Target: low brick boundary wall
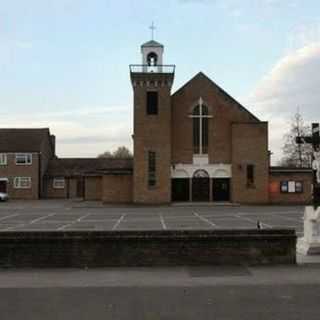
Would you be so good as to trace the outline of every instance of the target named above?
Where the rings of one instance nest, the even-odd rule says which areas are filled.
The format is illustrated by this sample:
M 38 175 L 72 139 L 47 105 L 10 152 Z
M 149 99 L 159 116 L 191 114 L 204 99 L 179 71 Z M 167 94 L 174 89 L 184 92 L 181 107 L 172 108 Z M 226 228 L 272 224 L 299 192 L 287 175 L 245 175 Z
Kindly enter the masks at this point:
M 139 266 L 168 266 L 234 264 L 256 265 L 281 264 L 296 264 L 296 235 L 294 230 L 282 229 L 271 229 L 269 230 L 229 230 L 155 231 L 58 231 L 42 232 L 0 232 L 0 268 L 7 268 L 34 267 L 41 268 L 76 267 Z

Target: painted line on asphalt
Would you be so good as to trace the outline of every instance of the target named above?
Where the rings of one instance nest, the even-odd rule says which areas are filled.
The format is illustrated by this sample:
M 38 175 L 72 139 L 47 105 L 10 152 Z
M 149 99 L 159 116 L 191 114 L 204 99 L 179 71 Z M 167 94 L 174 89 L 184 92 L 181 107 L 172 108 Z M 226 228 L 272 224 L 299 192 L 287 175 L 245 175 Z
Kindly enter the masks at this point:
M 28 224 L 33 224 L 40 221 L 52 216 L 56 215 L 56 213 L 52 213 L 50 214 L 49 214 L 45 216 L 40 217 L 30 221 Z
M 115 230 L 120 224 L 127 214 L 123 214 L 118 220 L 112 228 L 112 230 Z
M 193 215 L 202 221 L 207 223 L 213 227 L 216 227 L 216 224 L 212 222 L 206 218 L 200 215 L 195 212 L 193 212 Z
M 76 220 L 76 222 L 80 222 L 87 217 L 91 215 L 91 213 L 88 213 L 80 217 Z
M 160 216 L 160 220 L 162 225 L 162 228 L 165 230 L 167 230 L 167 226 L 166 225 L 163 217 L 161 213 L 158 215 Z
M 274 227 L 270 225 L 263 222 L 258 219 L 256 220 L 245 217 L 235 214 L 234 216 L 240 219 L 243 219 L 253 223 L 256 225 L 258 220 L 259 220 L 262 227 L 264 226 L 268 228 L 272 228 Z
M 0 221 L 7 219 L 11 217 L 17 216 L 20 214 L 18 213 L 14 214 L 13 214 L 6 216 L 0 218 Z
M 75 220 L 70 223 L 64 225 L 56 229 L 59 230 L 64 230 L 69 227 L 74 225 L 78 222 L 80 222 L 86 217 L 90 215 L 92 213 L 88 213 L 84 215 Z

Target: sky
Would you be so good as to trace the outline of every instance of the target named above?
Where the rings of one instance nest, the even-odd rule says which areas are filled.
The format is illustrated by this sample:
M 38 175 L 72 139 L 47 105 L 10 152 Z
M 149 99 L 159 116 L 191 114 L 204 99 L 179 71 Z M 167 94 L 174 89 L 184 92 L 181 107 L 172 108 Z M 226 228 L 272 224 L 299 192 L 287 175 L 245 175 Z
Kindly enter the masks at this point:
M 150 24 L 153 20 L 156 26 L 155 39 L 165 45 L 164 64 L 177 64 L 173 92 L 200 71 L 204 73 L 263 121 L 269 121 L 269 141 L 274 163 L 281 158 L 283 136 L 290 126 L 290 120 L 299 108 L 306 123 L 320 121 L 320 2 L 316 0 L 169 0 L 154 1 L 134 0 L 0 0 L 0 127 L 48 127 L 57 138 L 57 154 L 62 157 L 94 157 L 107 150 L 114 150 L 120 145 L 125 145 L 132 149 L 132 89 L 129 76 L 129 64 L 141 63 L 140 45 L 151 38 Z

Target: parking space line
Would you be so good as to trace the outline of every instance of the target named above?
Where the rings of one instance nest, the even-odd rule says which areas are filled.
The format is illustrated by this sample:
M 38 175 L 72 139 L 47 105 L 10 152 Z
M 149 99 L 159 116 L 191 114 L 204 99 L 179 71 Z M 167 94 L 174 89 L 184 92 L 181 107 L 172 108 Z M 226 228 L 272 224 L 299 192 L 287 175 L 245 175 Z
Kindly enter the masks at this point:
M 246 220 L 255 224 L 257 224 L 257 221 L 259 220 L 262 227 L 264 226 L 268 228 L 272 228 L 274 227 L 270 225 L 260 221 L 259 219 L 256 220 L 249 218 L 245 217 L 235 214 L 234 215 L 234 216 L 240 219 L 242 219 Z
M 162 228 L 165 230 L 167 230 L 167 226 L 166 225 L 163 217 L 161 213 L 158 215 L 160 216 L 160 220 L 162 225 Z
M 64 229 L 77 223 L 77 222 L 81 222 L 83 219 L 92 214 L 90 213 L 88 213 L 84 215 L 75 220 L 70 223 L 64 225 L 56 229 L 59 230 L 64 230 Z
M 215 224 L 206 218 L 200 215 L 195 212 L 193 212 L 193 215 L 198 218 L 202 221 L 207 223 L 213 227 L 216 227 L 216 224 Z
M 14 214 L 13 214 L 6 216 L 0 218 L 0 221 L 4 220 L 11 217 L 17 216 L 20 214 L 18 213 Z
M 87 217 L 91 215 L 91 213 L 88 213 L 84 215 L 77 219 L 76 222 L 80 222 Z
M 40 217 L 33 220 L 28 223 L 25 224 L 33 224 L 40 221 L 52 216 L 56 215 L 56 213 L 52 213 L 50 214 L 49 214 L 45 216 Z
M 115 230 L 119 225 L 122 221 L 126 215 L 127 214 L 123 214 L 117 221 L 112 228 L 112 230 Z

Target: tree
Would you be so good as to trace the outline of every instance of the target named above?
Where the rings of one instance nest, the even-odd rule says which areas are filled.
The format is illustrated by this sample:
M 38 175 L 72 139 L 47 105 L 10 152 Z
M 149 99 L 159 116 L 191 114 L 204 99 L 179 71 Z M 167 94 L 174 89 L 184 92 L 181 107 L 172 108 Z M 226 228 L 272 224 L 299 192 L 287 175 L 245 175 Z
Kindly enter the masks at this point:
M 113 152 L 107 151 L 99 155 L 98 154 L 98 158 L 112 158 L 125 159 L 129 159 L 133 158 L 133 154 L 132 153 L 128 148 L 124 146 L 120 146 Z
M 310 167 L 311 163 L 312 146 L 309 144 L 300 144 L 296 143 L 296 138 L 299 137 L 307 136 L 311 134 L 311 128 L 304 124 L 303 118 L 301 114 L 298 110 L 292 119 L 291 124 L 290 131 L 284 135 L 284 145 L 282 149 L 283 153 L 283 157 L 280 161 L 280 165 L 284 166 L 293 167 Z

